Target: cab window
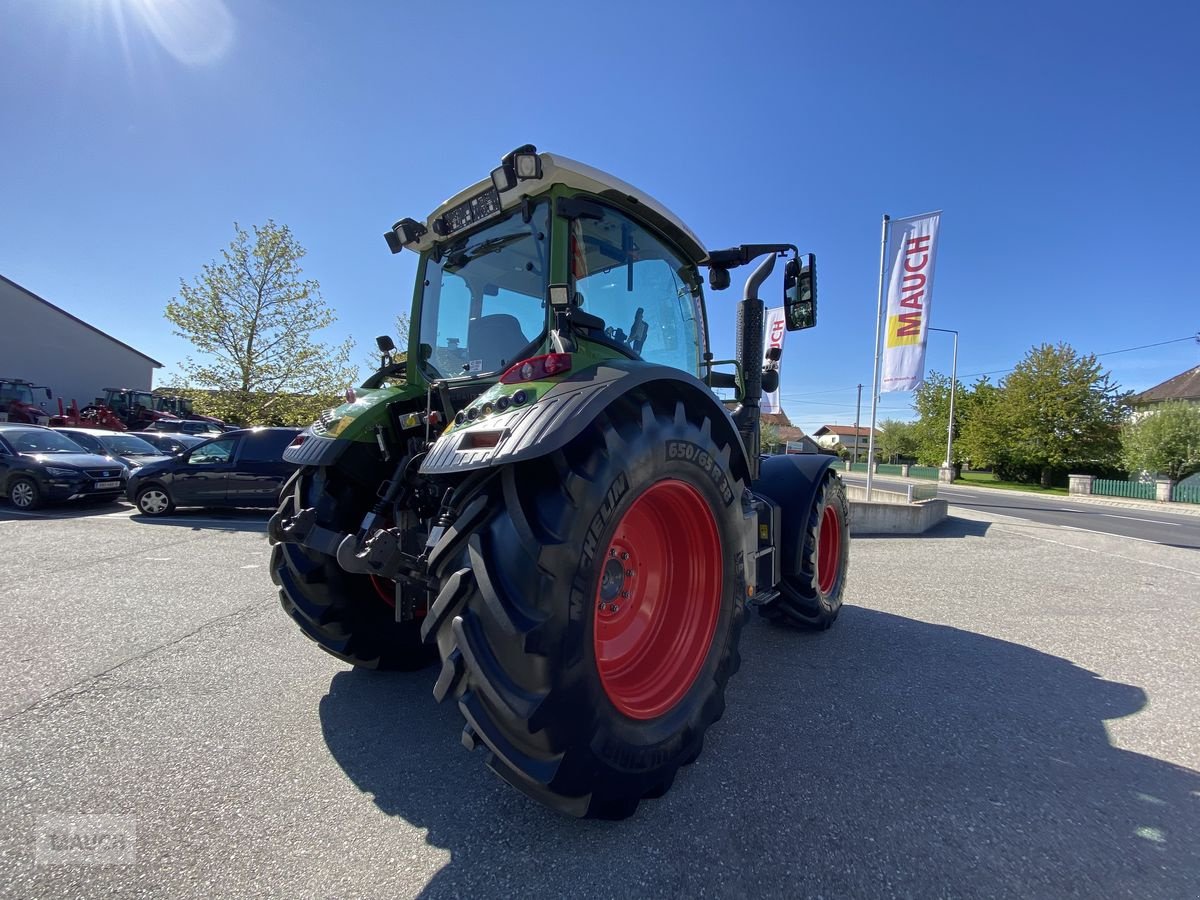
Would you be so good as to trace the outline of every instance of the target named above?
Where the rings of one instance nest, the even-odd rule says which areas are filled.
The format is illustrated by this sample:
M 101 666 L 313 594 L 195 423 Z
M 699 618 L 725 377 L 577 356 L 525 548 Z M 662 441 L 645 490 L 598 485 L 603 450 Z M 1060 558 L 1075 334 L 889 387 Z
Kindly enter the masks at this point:
M 696 267 L 651 232 L 614 209 L 607 208 L 602 219 L 582 218 L 571 221 L 570 266 L 576 305 L 603 320 L 605 336 L 624 350 L 648 361 L 699 374 L 701 357 L 701 287 Z

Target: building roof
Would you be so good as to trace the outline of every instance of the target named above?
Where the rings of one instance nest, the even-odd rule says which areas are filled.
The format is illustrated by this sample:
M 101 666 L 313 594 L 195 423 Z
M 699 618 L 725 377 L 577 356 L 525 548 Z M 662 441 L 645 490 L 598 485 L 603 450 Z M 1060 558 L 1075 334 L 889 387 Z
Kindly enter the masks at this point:
M 782 412 L 776 413 L 762 413 L 760 417 L 762 423 L 774 425 L 774 426 L 784 428 L 793 427 L 786 413 Z
M 1200 400 L 1200 366 L 1197 366 L 1132 397 L 1130 402 L 1136 405 L 1174 400 Z
M 103 331 L 71 314 L 21 285 L 0 274 L 0 280 L 10 285 L 35 300 L 49 307 L 67 318 L 72 320 L 118 345 L 149 361 L 155 368 L 163 368 L 164 364 L 137 350 Z
M 815 431 L 814 435 L 819 436 L 825 434 L 850 435 L 856 435 L 860 437 L 869 437 L 872 430 L 868 427 L 863 427 L 832 425 L 824 425 Z M 877 429 L 875 433 L 877 435 L 881 433 Z

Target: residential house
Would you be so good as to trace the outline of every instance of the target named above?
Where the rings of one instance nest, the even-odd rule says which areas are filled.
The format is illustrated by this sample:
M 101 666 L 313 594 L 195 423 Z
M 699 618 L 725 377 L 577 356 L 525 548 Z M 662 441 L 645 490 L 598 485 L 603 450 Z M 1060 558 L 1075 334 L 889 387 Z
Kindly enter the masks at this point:
M 799 428 L 792 425 L 786 413 L 761 413 L 761 423 L 765 426 L 769 425 L 774 427 L 777 443 L 771 447 L 764 447 L 762 452 L 784 452 L 785 447 L 789 453 L 815 453 L 820 452 L 821 448 Z
M 862 427 L 834 425 L 825 425 L 813 432 L 813 437 L 822 449 L 836 451 L 839 447 L 843 447 L 853 456 L 857 448 L 857 457 L 865 460 L 868 450 L 871 432 L 870 427 Z M 877 438 L 880 433 L 877 429 L 875 433 Z
M 1129 399 L 1136 419 L 1152 413 L 1163 404 L 1169 401 L 1182 401 L 1200 406 L 1200 366 L 1196 366 L 1138 394 Z

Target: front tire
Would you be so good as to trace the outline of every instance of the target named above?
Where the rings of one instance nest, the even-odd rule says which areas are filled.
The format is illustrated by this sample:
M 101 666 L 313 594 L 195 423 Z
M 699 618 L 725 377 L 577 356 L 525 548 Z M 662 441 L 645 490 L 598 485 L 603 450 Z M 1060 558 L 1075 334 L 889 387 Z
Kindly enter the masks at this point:
M 779 596 L 770 603 L 759 607 L 761 615 L 774 623 L 807 630 L 825 630 L 832 626 L 841 609 L 849 563 L 849 505 L 843 482 L 835 472 L 827 470 L 808 510 L 792 511 L 785 508 L 783 515 L 803 515 L 800 525 L 802 540 L 798 559 L 792 561 L 793 571 L 785 573 L 779 586 Z M 785 554 L 785 565 L 790 562 Z
M 136 507 L 143 514 L 153 517 L 168 515 L 174 510 L 175 506 L 169 494 L 165 488 L 159 485 L 151 485 L 139 490 L 136 499 Z
M 413 671 L 427 667 L 436 659 L 435 649 L 422 644 L 420 619 L 396 622 L 394 607 L 387 602 L 388 593 L 394 591 L 394 583 L 344 571 L 333 557 L 290 543 L 276 543 L 271 552 L 271 576 L 278 588 L 282 607 L 306 635 L 328 653 L 357 667 L 384 670 Z M 372 501 L 325 469 L 301 469 L 281 492 L 280 515 L 288 516 L 305 507 L 316 507 L 318 525 L 342 532 L 354 532 Z
M 15 508 L 24 511 L 38 508 L 42 503 L 41 492 L 36 483 L 31 478 L 19 477 L 10 481 L 8 489 L 8 499 Z
M 430 555 L 430 569 L 443 586 L 426 622 L 425 633 L 436 640 L 443 662 L 434 697 L 454 697 L 465 717 L 464 744 L 486 746 L 489 767 L 512 785 L 552 808 L 576 816 L 618 819 L 632 814 L 641 799 L 665 794 L 679 769 L 699 756 L 706 730 L 723 715 L 725 684 L 739 666 L 737 644 L 744 617 L 746 589 L 741 530 L 744 481 L 731 471 L 731 447 L 713 439 L 713 418 L 687 412 L 682 402 L 654 404 L 646 399 L 625 402 L 604 414 L 561 452 L 502 470 L 463 503 L 458 519 Z

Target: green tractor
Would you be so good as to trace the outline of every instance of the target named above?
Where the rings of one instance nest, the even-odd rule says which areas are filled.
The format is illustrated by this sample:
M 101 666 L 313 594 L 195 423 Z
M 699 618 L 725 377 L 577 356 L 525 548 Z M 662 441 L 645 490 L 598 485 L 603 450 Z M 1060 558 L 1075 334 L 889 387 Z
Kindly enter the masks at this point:
M 764 304 L 758 293 L 779 258 L 784 257 L 783 302 L 790 331 L 815 324 L 815 258 L 783 243 L 707 251 L 686 225 L 653 198 L 604 172 L 526 145 L 508 154 L 490 176 L 443 203 L 424 223 L 406 217 L 385 234 L 390 250 L 419 254 L 407 353 L 398 362 L 392 340 L 380 337 L 381 367 L 344 405 L 326 412 L 287 449 L 284 457 L 300 466 L 271 521 L 272 571 L 284 609 L 311 640 L 355 667 L 412 670 L 440 660 L 434 697 L 454 700 L 464 717 L 463 744 L 484 750 L 489 766 L 511 785 L 556 810 L 577 816 L 622 818 L 669 789 L 680 766 L 698 758 L 706 731 L 723 714 L 726 683 L 739 667 L 738 640 L 749 606 L 778 624 L 828 629 L 841 606 L 848 565 L 848 503 L 829 456 L 760 456 L 760 397 L 778 383 L 778 350 L 764 354 Z M 714 291 L 729 287 L 731 269 L 762 259 L 747 280 L 737 316 L 735 361 L 712 358 L 701 271 Z

